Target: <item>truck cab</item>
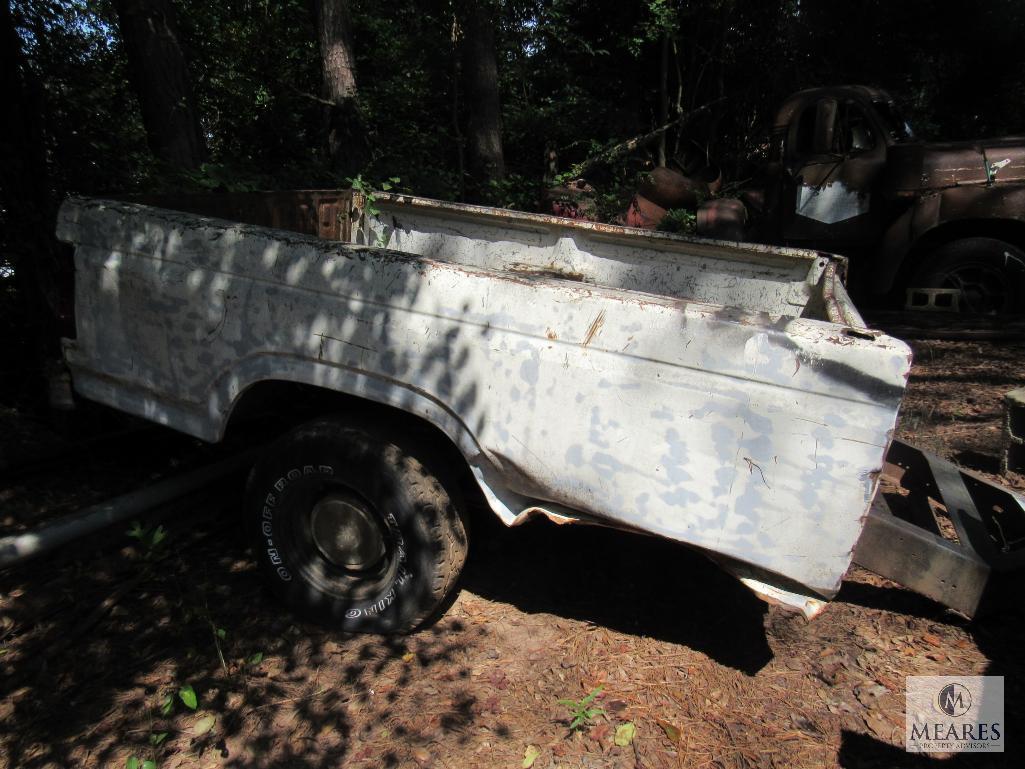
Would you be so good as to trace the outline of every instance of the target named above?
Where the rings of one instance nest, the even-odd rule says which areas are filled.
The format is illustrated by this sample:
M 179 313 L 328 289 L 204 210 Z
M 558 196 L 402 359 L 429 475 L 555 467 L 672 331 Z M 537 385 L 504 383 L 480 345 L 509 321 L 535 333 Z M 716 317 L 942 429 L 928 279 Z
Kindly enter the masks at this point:
M 766 203 L 757 237 L 770 242 L 828 250 L 852 257 L 852 281 L 856 292 L 869 297 L 885 297 L 925 307 L 988 314 L 1025 312 L 1025 138 L 929 144 L 918 140 L 889 93 L 876 88 L 853 85 L 804 90 L 789 97 L 777 113 L 771 137 Z

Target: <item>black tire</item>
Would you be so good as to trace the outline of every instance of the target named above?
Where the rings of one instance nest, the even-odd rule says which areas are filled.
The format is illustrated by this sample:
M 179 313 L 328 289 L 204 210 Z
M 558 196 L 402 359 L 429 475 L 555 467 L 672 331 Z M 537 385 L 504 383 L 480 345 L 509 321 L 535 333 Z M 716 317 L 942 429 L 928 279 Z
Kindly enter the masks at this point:
M 321 419 L 300 426 L 278 440 L 252 470 L 246 494 L 247 515 L 255 537 L 255 556 L 274 593 L 292 609 L 312 621 L 349 632 L 406 633 L 431 619 L 453 589 L 467 556 L 466 520 L 448 492 L 422 462 L 426 452 L 399 446 L 366 429 L 334 419 Z
M 1017 247 L 999 239 L 984 237 L 973 237 L 953 241 L 943 245 L 927 257 L 917 269 L 909 284 L 913 288 L 961 288 L 960 307 L 962 312 L 978 315 L 994 315 L 1025 312 L 1025 253 Z

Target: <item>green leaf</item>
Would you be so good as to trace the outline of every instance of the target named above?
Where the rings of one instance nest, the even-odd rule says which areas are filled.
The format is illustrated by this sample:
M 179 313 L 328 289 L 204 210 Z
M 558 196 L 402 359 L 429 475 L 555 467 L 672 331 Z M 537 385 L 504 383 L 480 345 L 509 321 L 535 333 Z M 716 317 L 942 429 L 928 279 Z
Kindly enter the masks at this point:
M 591 692 L 580 701 L 580 705 L 584 707 L 588 705 L 602 692 L 603 688 L 602 685 L 594 688 Z
M 557 701 L 557 704 L 562 705 L 566 707 L 571 707 L 575 708 L 578 704 L 577 701 L 570 699 L 561 699 Z
M 143 761 L 142 765 L 142 769 L 157 769 L 157 765 L 155 761 L 147 759 L 147 760 Z
M 162 715 L 166 717 L 170 714 L 173 709 L 174 705 L 174 699 L 172 694 L 168 694 L 164 699 L 160 707 L 160 711 Z
M 622 747 L 629 746 L 634 740 L 636 733 L 636 727 L 634 723 L 629 722 L 616 728 L 614 739 L 615 745 Z
M 127 759 L 126 765 L 126 769 L 140 769 L 140 762 L 139 758 L 133 755 Z
M 159 746 L 168 737 L 168 732 L 163 732 L 150 734 L 150 741 L 151 745 L 155 746 Z
M 198 699 L 196 693 L 191 685 L 186 685 L 180 689 L 179 696 L 184 704 L 191 710 L 195 710 L 198 705 Z
M 257 665 L 261 663 L 264 657 L 263 652 L 256 652 L 249 657 L 247 661 L 248 665 Z
M 217 628 L 216 633 L 217 637 L 222 640 L 225 639 L 227 634 L 225 628 Z
M 140 522 L 134 520 L 130 528 L 126 533 L 129 537 L 141 540 L 145 532 Z M 132 759 L 138 760 L 133 755 Z M 132 769 L 138 769 L 136 767 Z
M 522 769 L 531 769 L 537 758 L 541 755 L 541 751 L 539 747 L 535 745 L 528 745 L 525 751 L 522 763 Z
M 680 729 L 667 721 L 661 719 L 657 719 L 657 722 L 663 730 L 668 738 L 674 745 L 678 745 L 681 741 L 682 734 Z
M 151 539 L 151 546 L 157 546 L 167 537 L 167 531 L 161 524 L 153 531 Z

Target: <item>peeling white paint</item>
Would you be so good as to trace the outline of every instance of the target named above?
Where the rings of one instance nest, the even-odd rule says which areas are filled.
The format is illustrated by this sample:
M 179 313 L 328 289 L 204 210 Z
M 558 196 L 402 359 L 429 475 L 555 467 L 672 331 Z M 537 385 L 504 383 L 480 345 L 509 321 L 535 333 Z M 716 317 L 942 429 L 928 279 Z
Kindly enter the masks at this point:
M 796 215 L 827 224 L 835 224 L 869 212 L 869 195 L 849 188 L 839 180 L 817 187 L 802 185 L 797 188 Z
M 414 254 L 360 247 L 122 203 L 70 200 L 61 208 L 58 235 L 76 246 L 76 305 L 78 337 L 65 352 L 79 394 L 208 440 L 218 440 L 239 394 L 263 380 L 303 382 L 385 403 L 423 417 L 447 433 L 460 449 L 492 508 L 510 526 L 536 513 L 564 522 L 599 521 L 677 540 L 723 558 L 760 593 L 809 613 L 838 589 L 862 527 L 868 481 L 881 466 L 911 364 L 907 345 L 883 335 L 848 335 L 843 326 L 804 315 L 820 305 L 827 259 L 814 252 L 736 247 L 523 218 L 402 209 L 396 203 L 382 214 L 398 221 L 389 238 Z M 549 274 L 552 263 L 576 275 L 572 280 Z

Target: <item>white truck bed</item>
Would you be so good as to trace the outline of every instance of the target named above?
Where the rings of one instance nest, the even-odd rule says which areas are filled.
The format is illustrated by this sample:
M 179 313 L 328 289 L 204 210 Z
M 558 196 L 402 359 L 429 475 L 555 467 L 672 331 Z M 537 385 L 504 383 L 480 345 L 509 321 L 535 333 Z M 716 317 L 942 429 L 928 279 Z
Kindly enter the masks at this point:
M 65 344 L 75 388 L 81 395 L 210 441 L 219 440 L 241 394 L 264 380 L 306 383 L 395 406 L 425 419 L 446 433 L 462 453 L 493 510 L 508 525 L 540 512 L 558 521 L 598 522 L 660 535 L 704 550 L 763 596 L 815 614 L 840 585 L 867 516 L 910 368 L 910 350 L 902 342 L 865 329 L 836 276 L 838 259 L 814 252 L 712 242 L 604 225 L 395 196 L 379 196 L 377 217 L 357 205 L 352 218 L 352 244 L 124 202 L 71 199 L 61 209 L 57 235 L 75 246 L 77 338 Z

